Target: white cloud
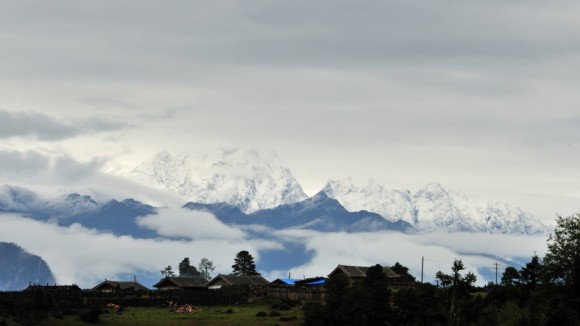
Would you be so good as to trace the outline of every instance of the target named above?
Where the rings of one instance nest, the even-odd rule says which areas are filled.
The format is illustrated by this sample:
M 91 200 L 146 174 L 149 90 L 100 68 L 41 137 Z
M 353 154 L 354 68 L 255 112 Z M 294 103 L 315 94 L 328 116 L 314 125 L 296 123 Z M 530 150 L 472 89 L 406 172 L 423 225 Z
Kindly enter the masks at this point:
M 181 208 L 176 208 L 162 207 L 157 210 L 158 214 L 141 217 L 137 219 L 137 224 L 156 231 L 160 235 L 167 238 L 176 237 L 181 237 L 191 239 L 222 239 L 241 240 L 245 237 L 243 232 L 223 224 L 214 216 L 210 213 L 201 211 L 193 211 Z
M 76 283 L 83 287 L 92 287 L 106 278 L 113 279 L 123 274 L 161 271 L 166 265 L 171 265 L 176 269 L 179 262 L 185 257 L 190 257 L 193 264 L 203 257 L 207 257 L 217 265 L 216 273 L 230 273 L 235 255 L 239 250 L 248 250 L 254 254 L 255 259 L 259 263 L 259 250 L 277 248 L 278 244 L 268 241 L 224 237 L 209 239 L 205 237 L 188 241 L 183 240 L 151 239 L 136 239 L 126 236 L 117 237 L 109 233 L 101 233 L 76 225 L 61 227 L 53 224 L 40 222 L 10 214 L 0 214 L 0 241 L 17 243 L 28 251 L 45 259 L 51 268 L 59 284 L 67 284 Z
M 467 269 L 478 275 L 478 284 L 485 284 L 489 279 L 494 262 L 513 258 L 530 257 L 535 253 L 542 257 L 545 251 L 545 237 L 455 233 L 451 234 L 409 235 L 392 232 L 352 233 L 325 233 L 302 230 L 269 231 L 268 240 L 245 238 L 243 232 L 219 224 L 210 216 L 197 213 L 185 214 L 179 209 L 168 209 L 154 220 L 147 221 L 153 225 L 167 218 L 168 224 L 174 224 L 176 229 L 159 229 L 163 235 L 191 237 L 191 240 L 141 239 L 98 232 L 75 224 L 69 227 L 60 227 L 54 224 L 40 222 L 10 214 L 0 214 L 0 241 L 13 242 L 44 258 L 51 267 L 60 284 L 76 283 L 89 288 L 105 278 L 114 279 L 119 275 L 149 272 L 155 273 L 168 265 L 176 266 L 185 256 L 196 262 L 205 256 L 217 264 L 217 273 L 230 273 L 235 254 L 241 250 L 249 250 L 255 258 L 259 271 L 262 262 L 260 253 L 265 250 L 284 250 L 284 243 L 304 243 L 306 252 L 297 255 L 312 254 L 312 259 L 301 265 L 285 270 L 262 270 L 269 279 L 285 277 L 290 273 L 296 277 L 326 276 L 339 264 L 368 266 L 376 264 L 392 265 L 397 262 L 409 267 L 412 274 L 419 280 L 421 271 L 421 257 L 424 257 L 424 281 L 433 282 L 436 271 L 448 272 L 454 259 L 463 259 Z M 181 219 L 197 218 L 197 223 L 182 222 Z M 489 271 L 486 277 L 479 271 Z M 500 273 L 506 266 L 500 265 Z
M 302 242 L 306 245 L 306 249 L 313 252 L 312 260 L 301 266 L 294 267 L 290 272 L 295 275 L 318 276 L 327 276 L 338 264 L 368 266 L 376 264 L 393 265 L 398 262 L 410 269 L 410 273 L 420 280 L 421 272 L 421 260 L 424 256 L 424 280 L 432 283 L 438 270 L 448 273 L 455 259 L 462 259 L 467 269 L 473 271 L 478 277 L 478 284 L 482 285 L 492 280 L 480 274 L 477 269 L 490 270 L 497 258 L 509 260 L 516 257 L 530 257 L 536 253 L 540 256 L 544 254 L 546 237 L 459 233 L 445 234 L 410 235 L 392 232 L 356 233 L 322 233 L 311 231 L 294 230 L 290 231 L 279 231 L 275 233 L 287 241 L 292 240 Z M 272 271 L 272 277 L 279 277 L 287 275 L 288 271 Z

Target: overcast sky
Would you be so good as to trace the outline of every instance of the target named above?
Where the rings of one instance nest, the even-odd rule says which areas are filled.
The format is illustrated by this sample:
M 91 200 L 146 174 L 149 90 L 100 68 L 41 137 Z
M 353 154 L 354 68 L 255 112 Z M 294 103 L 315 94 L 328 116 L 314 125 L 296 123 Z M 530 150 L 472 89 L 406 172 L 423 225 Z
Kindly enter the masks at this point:
M 218 148 L 241 147 L 276 152 L 311 196 L 329 180 L 349 176 L 364 182 L 371 177 L 389 187 L 414 191 L 434 181 L 451 188 L 520 206 L 543 220 L 553 220 L 558 212 L 565 215 L 580 210 L 580 91 L 580 3 L 573 1 L 342 1 L 251 1 L 54 1 L 0 1 L 0 157 L 2 161 L 0 183 L 10 183 L 10 177 L 43 170 L 36 182 L 74 182 L 86 171 L 96 171 L 113 164 L 133 165 L 161 150 L 201 153 Z M 44 173 L 49 168 L 61 178 Z

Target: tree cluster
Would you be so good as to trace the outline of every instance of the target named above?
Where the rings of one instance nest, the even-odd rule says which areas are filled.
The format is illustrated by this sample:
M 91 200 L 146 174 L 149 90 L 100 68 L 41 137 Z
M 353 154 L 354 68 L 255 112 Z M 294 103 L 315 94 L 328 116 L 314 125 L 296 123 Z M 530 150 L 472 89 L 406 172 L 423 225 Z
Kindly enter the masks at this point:
M 179 263 L 178 267 L 179 277 L 198 278 L 203 278 L 207 280 L 211 280 L 211 274 L 215 269 L 213 262 L 206 258 L 202 258 L 197 268 L 191 265 L 190 260 L 187 256 Z M 169 265 L 160 272 L 165 277 L 172 277 L 176 276 L 171 265 Z

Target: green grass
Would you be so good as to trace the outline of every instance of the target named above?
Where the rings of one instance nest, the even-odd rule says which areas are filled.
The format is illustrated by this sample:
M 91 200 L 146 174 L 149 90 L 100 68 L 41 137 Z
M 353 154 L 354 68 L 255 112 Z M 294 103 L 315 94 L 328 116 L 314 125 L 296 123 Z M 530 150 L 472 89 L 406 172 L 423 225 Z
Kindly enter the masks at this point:
M 290 310 L 284 311 L 279 311 L 274 309 L 269 305 L 241 305 L 243 306 L 207 307 L 198 307 L 202 310 L 192 313 L 178 313 L 172 312 L 167 308 L 126 308 L 121 312 L 112 312 L 100 314 L 100 322 L 94 325 L 207 325 L 211 326 L 224 325 L 235 325 L 239 326 L 254 325 L 286 325 L 290 326 L 301 325 L 303 320 L 301 307 L 296 307 Z M 81 322 L 78 316 L 65 316 L 63 319 L 51 318 L 45 321 L 42 325 L 61 325 L 65 326 L 74 325 L 92 325 L 90 324 Z M 269 315 L 266 317 L 257 317 L 257 312 L 264 312 Z M 269 316 L 272 311 L 276 311 L 281 315 L 277 316 Z M 286 321 L 280 319 L 290 319 L 292 320 Z

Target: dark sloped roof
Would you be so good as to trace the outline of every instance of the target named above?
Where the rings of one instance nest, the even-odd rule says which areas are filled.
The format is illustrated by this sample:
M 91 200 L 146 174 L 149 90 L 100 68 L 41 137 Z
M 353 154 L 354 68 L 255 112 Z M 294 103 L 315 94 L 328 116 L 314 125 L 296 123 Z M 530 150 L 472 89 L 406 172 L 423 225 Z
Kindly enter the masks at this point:
M 158 288 L 164 285 L 169 284 L 177 287 L 184 288 L 193 288 L 206 287 L 207 283 L 206 279 L 199 277 L 189 278 L 191 277 L 166 277 L 153 286 L 154 287 Z
M 78 291 L 78 292 L 82 291 L 76 284 L 68 285 L 36 285 L 32 285 L 32 284 L 22 291 L 32 291 L 36 290 L 51 291 Z
M 261 286 L 265 286 L 269 285 L 269 281 L 268 281 L 260 275 L 226 275 L 220 274 L 210 281 L 207 285 L 210 286 L 216 282 L 221 279 L 222 280 L 229 285 L 242 285 Z
M 135 281 L 119 281 L 105 280 L 105 281 L 94 287 L 93 290 L 98 290 L 102 287 L 106 285 L 108 285 L 114 288 L 119 287 L 119 289 L 124 290 L 132 289 L 135 290 L 143 290 L 147 291 L 148 290 L 146 287 L 139 283 Z
M 336 272 L 341 271 L 348 277 L 355 278 L 366 277 L 367 272 L 370 267 L 361 266 L 339 265 L 328 275 L 330 276 L 335 274 Z M 391 269 L 389 267 L 383 266 L 383 271 L 388 278 L 396 278 L 400 276 Z

